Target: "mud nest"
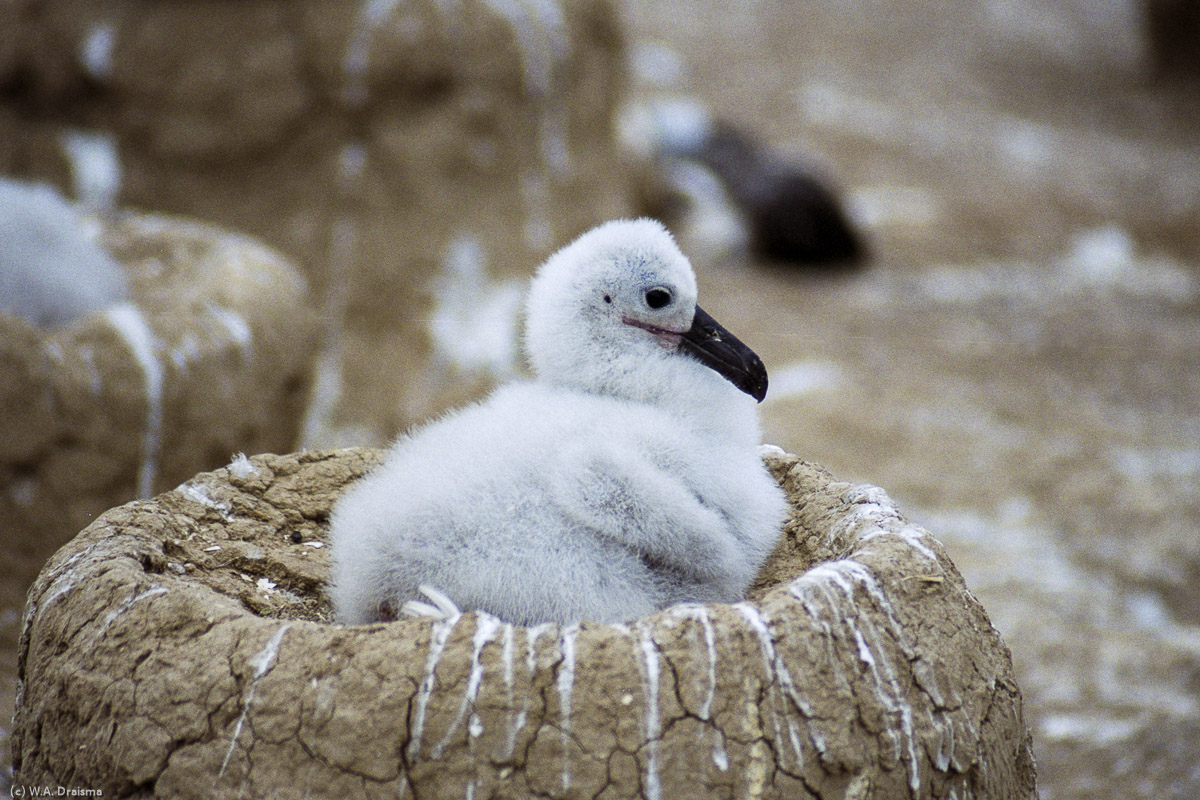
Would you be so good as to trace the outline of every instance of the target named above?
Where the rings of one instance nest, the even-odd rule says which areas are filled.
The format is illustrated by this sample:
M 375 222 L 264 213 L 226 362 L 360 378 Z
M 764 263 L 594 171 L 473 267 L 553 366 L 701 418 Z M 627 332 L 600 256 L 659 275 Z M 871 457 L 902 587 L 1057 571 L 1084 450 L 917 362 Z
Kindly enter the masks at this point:
M 354 627 L 331 624 L 323 587 L 328 572 L 327 521 L 331 506 L 348 485 L 380 462 L 377 451 L 354 449 L 241 459 L 155 498 L 110 510 L 56 555 L 30 591 L 19 654 L 22 688 L 13 731 L 16 783 L 93 787 L 109 796 L 442 797 L 716 798 L 721 797 L 1036 797 L 1034 766 L 1009 652 L 935 538 L 905 521 L 881 489 L 836 482 L 826 471 L 775 450 L 764 455 L 793 505 L 783 538 L 745 602 L 731 605 L 683 605 L 625 624 L 515 627 L 475 612 L 450 622 L 421 619 Z
M 108 508 L 169 489 L 197 472 L 226 463 L 235 451 L 291 451 L 306 401 L 316 348 L 316 314 L 308 308 L 305 282 L 288 261 L 249 238 L 207 225 L 166 217 L 124 213 L 91 220 L 97 240 L 125 270 L 133 299 L 49 331 L 0 313 L 0 418 L 5 421 L 0 451 L 0 545 L 7 564 L 0 581 L 0 608 L 21 608 L 27 588 L 50 555 Z

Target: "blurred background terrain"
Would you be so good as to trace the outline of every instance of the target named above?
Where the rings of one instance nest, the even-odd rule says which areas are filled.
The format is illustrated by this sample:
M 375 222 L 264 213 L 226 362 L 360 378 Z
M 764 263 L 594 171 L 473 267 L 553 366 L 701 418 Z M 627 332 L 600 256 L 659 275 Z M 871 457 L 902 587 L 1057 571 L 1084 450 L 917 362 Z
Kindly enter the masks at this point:
M 772 374 L 764 411 L 766 440 L 825 465 L 842 478 L 882 485 L 911 517 L 941 538 L 1012 649 L 1033 734 L 1043 798 L 1200 797 L 1200 237 L 1200 74 L 1173 74 L 1184 56 L 1157 56 L 1147 33 L 1152 8 L 1143 3 L 1012 0 L 925 5 L 877 0 L 831 4 L 748 1 L 734 13 L 710 3 L 630 3 L 632 29 L 652 75 L 677 74 L 717 115 L 749 125 L 780 149 L 815 164 L 841 186 L 853 217 L 867 232 L 873 257 L 865 272 L 829 276 L 764 267 L 709 270 L 700 289 L 710 311 L 760 350 Z
M 883 486 L 909 516 L 943 541 L 1011 648 L 1034 735 L 1043 798 L 1190 798 L 1200 796 L 1200 107 L 1197 29 L 1184 4 L 1130 0 L 994 0 L 923 5 L 886 0 L 818 4 L 770 0 L 720 4 L 695 0 L 629 0 L 618 5 L 628 80 L 614 63 L 617 46 L 603 14 L 572 22 L 595 43 L 588 73 L 607 75 L 600 88 L 577 76 L 568 82 L 574 91 L 613 93 L 571 113 L 582 132 L 623 103 L 686 95 L 830 182 L 870 254 L 859 268 L 806 268 L 716 251 L 694 252 L 705 308 L 763 356 L 772 377 L 763 411 L 765 440 L 826 466 L 841 478 Z M 624 176 L 602 173 L 638 169 L 597 149 L 584 182 L 604 214 L 634 211 L 620 196 Z M 350 147 L 320 173 L 349 206 L 356 185 L 369 205 L 387 170 L 358 184 L 346 177 L 363 153 Z M 563 195 L 542 202 L 556 245 L 588 221 Z M 431 246 L 423 264 L 457 263 L 462 281 L 480 281 L 473 240 L 461 240 L 445 254 Z M 0 660 L 0 729 L 6 728 L 15 690 L 15 658 L 6 652 Z M 494 234 L 481 226 L 484 243 L 515 235 L 522 259 L 545 254 L 546 231 Z M 503 103 L 476 102 L 455 124 L 503 127 Z M 311 442 L 357 444 L 367 434 L 340 422 L 308 431 Z M 374 237 L 375 253 L 399 250 L 422 221 L 407 216 L 394 233 Z M 555 44 L 549 36 L 503 44 L 512 63 Z M 304 225 L 283 226 L 277 247 L 305 250 Z M 422 414 L 461 395 L 441 389 L 411 402 Z M 506 370 L 467 374 L 472 392 Z M 315 207 L 322 201 L 309 185 L 291 195 Z M 289 183 L 270 171 L 247 179 L 262 185 Z M 445 97 L 437 80 L 420 84 L 421 96 Z M 5 169 L 33 174 L 10 149 Z M 11 608 L 0 621 L 11 634 L 20 620 Z M 498 186 L 521 189 L 486 163 Z M 210 196 L 192 214 L 222 211 Z M 377 342 L 361 331 L 359 348 L 370 355 Z M 545 89 L 537 100 L 540 114 L 558 91 Z M 412 211 L 383 205 L 376 216 Z M 388 392 L 362 391 L 370 404 Z M 315 249 L 335 253 L 332 236 Z M 377 278 L 365 294 L 381 295 Z

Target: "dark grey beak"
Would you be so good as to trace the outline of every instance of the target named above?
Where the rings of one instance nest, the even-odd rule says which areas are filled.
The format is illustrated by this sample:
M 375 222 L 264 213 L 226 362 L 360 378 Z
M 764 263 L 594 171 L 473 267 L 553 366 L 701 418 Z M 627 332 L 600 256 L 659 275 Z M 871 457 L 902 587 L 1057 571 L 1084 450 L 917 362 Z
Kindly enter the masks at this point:
M 761 402 L 766 395 L 768 383 L 767 372 L 761 360 L 753 351 L 725 329 L 697 305 L 691 329 L 681 338 L 680 349 L 724 377 L 741 390 Z

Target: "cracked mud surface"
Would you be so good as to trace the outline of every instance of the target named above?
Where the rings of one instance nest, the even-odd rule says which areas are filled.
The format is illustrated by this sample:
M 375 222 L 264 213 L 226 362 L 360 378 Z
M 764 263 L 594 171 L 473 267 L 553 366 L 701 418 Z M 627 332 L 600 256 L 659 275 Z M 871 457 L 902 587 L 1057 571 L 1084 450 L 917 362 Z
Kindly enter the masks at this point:
M 326 517 L 339 492 L 379 461 L 376 450 L 346 450 L 259 457 L 199 476 L 171 492 L 110 511 L 56 555 L 31 592 L 20 653 L 24 692 L 14 731 L 17 781 L 102 787 L 108 796 L 393 796 L 402 789 L 414 797 L 788 797 L 883 796 L 1034 797 L 1034 770 L 1009 654 L 936 539 L 903 519 L 881 489 L 837 482 L 822 469 L 776 452 L 766 458 L 794 504 L 785 534 L 746 603 L 676 607 L 627 624 L 515 627 L 485 615 L 350 627 L 331 625 L 321 588 L 327 571 Z

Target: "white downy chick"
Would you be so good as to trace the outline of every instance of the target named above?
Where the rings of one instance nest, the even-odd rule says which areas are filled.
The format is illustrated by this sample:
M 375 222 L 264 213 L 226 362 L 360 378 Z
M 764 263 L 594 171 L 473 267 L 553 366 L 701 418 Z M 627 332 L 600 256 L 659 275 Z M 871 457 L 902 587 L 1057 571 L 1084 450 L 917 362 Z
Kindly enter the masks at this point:
M 0 310 L 47 328 L 61 326 L 80 316 L 127 299 L 129 293 L 124 273 L 115 260 L 84 232 L 76 210 L 48 185 L 0 179 Z
M 354 624 L 391 618 L 427 586 L 437 588 L 464 610 L 483 610 L 514 624 L 623 621 L 681 602 L 734 602 L 740 600 L 779 536 L 786 509 L 783 493 L 760 461 L 756 402 L 766 394 L 766 372 L 757 356 L 696 306 L 697 287 L 691 266 L 662 225 L 649 219 L 602 224 L 551 256 L 533 279 L 528 299 L 525 347 L 536 378 L 500 387 L 486 400 L 417 430 L 395 443 L 381 466 L 354 486 L 335 507 L 331 521 L 332 598 L 337 621 Z

